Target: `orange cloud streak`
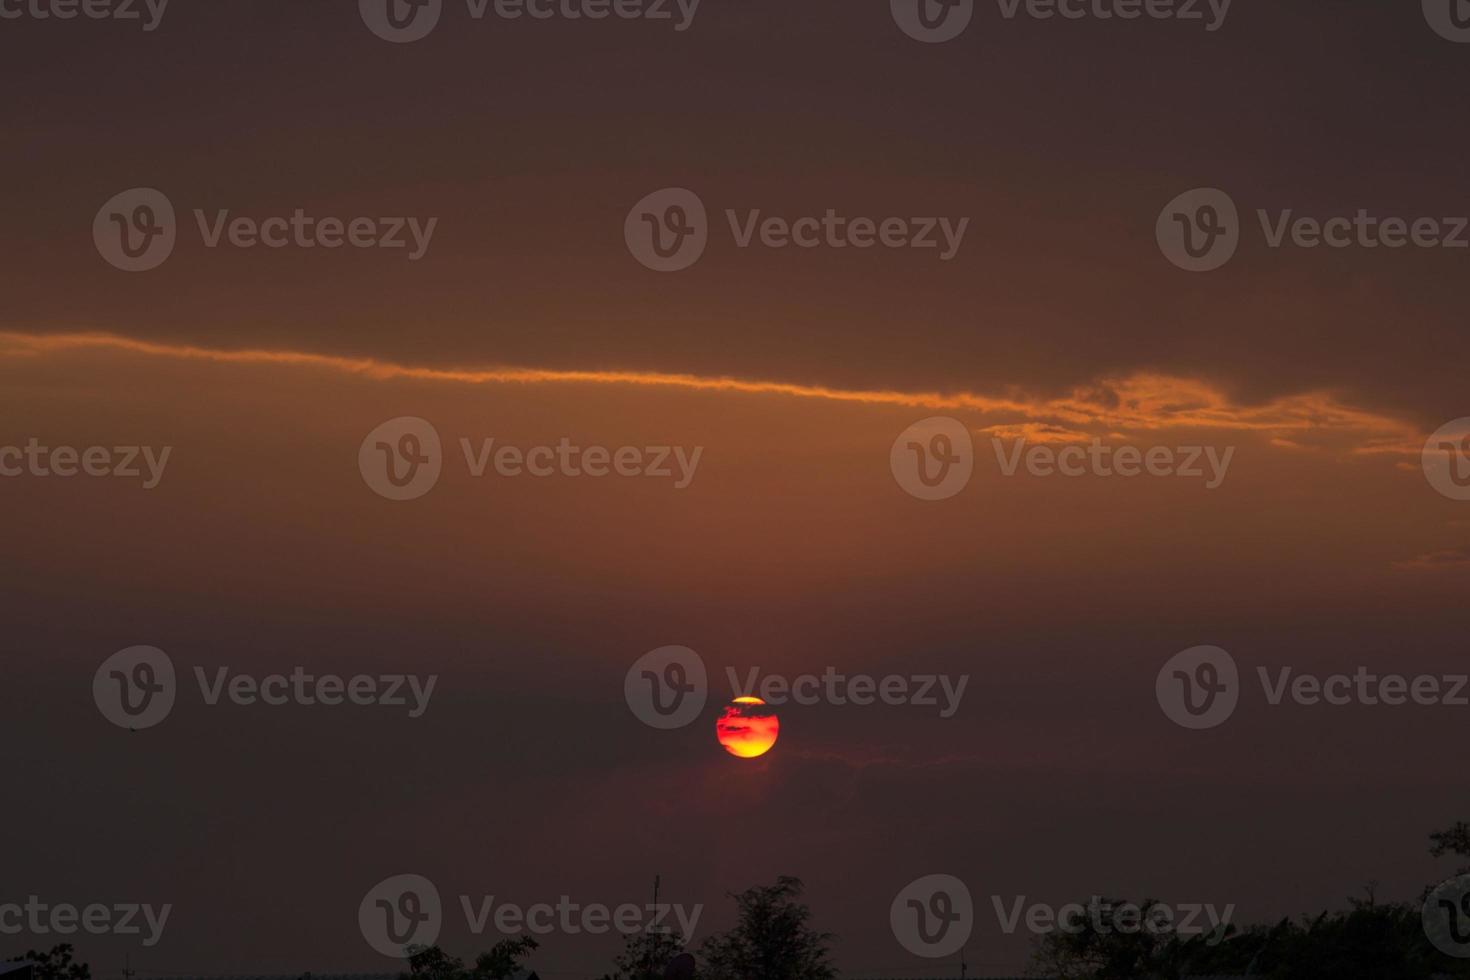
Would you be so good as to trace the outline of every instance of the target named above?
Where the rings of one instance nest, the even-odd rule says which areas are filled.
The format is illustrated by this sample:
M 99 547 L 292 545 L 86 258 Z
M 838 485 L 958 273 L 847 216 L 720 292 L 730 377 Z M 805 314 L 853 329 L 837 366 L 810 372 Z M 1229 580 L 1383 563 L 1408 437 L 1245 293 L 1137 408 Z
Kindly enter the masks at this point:
M 967 392 L 907 392 L 888 389 L 848 389 L 784 382 L 641 371 L 544 369 L 514 367 L 452 368 L 407 365 L 365 357 L 348 357 L 287 350 L 225 349 L 145 341 L 102 333 L 36 334 L 0 331 L 0 357 L 22 357 L 81 350 L 109 350 L 147 356 L 238 364 L 280 365 L 329 370 L 380 380 L 400 379 L 471 384 L 540 384 L 551 383 L 643 386 L 812 399 L 1005 416 L 1005 420 L 981 429 L 1002 437 L 1024 436 L 1033 441 L 1077 441 L 1094 437 L 1120 439 L 1120 432 L 1177 428 L 1223 429 L 1264 433 L 1280 448 L 1308 449 L 1303 437 L 1337 437 L 1346 441 L 1350 453 L 1418 454 L 1425 436 L 1407 422 L 1345 405 L 1327 392 L 1298 393 L 1253 406 L 1234 404 L 1222 391 L 1200 380 L 1150 373 L 1101 380 L 1052 399 L 1014 393 L 998 397 Z

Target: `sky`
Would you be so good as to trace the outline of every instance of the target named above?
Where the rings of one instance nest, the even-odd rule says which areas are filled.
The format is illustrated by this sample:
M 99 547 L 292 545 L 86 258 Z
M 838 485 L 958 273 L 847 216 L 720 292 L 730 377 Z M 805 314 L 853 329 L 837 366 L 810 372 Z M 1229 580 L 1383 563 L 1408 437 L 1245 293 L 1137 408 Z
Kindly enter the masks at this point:
M 733 923 L 728 893 L 796 874 L 846 976 L 956 976 L 958 956 L 921 956 L 889 913 L 909 883 L 941 873 L 966 883 L 975 909 L 965 953 L 971 977 L 1018 973 L 1034 936 L 1000 927 L 994 903 L 1067 903 L 1099 895 L 1230 906 L 1241 923 L 1341 907 L 1368 882 L 1402 900 L 1455 870 L 1427 854 L 1427 833 L 1466 817 L 1462 705 L 1271 702 L 1280 675 L 1461 676 L 1470 565 L 1470 507 L 1421 452 L 1432 432 L 1467 433 L 1460 247 L 1305 247 L 1279 222 L 1359 215 L 1464 230 L 1466 154 L 1455 94 L 1470 76 L 1470 49 L 1433 29 L 1433 4 L 1235 0 L 1222 21 L 1039 18 L 978 2 L 965 32 L 939 44 L 907 37 L 888 3 L 701 0 L 691 19 L 506 19 L 448 0 L 433 32 L 407 44 L 376 37 L 353 1 L 171 0 L 159 20 L 39 18 L 31 1 L 0 0 L 6 187 L 0 265 L 0 512 L 4 533 L 0 768 L 8 774 L 0 873 L 0 958 L 71 940 L 99 977 L 394 971 L 358 910 L 393 875 L 422 875 L 440 892 L 444 947 L 469 959 L 501 936 L 467 922 L 459 901 L 646 903 L 657 873 L 664 900 L 703 908 L 694 943 Z M 932 678 L 938 704 L 785 703 L 772 750 L 743 760 L 716 741 L 716 722 L 752 667 L 761 675 Z M 217 686 L 222 676 L 435 677 L 427 704 L 239 703 Z M 1235 711 L 1209 728 L 1178 725 L 1165 706 L 1171 657 L 1216 646 L 1239 668 Z M 5 906 L 34 896 L 53 905 L 169 905 L 162 935 L 6 932 Z M 111 656 L 140 645 L 164 652 L 176 675 L 172 710 L 138 731 L 107 716 Z M 638 699 L 640 657 L 670 645 L 692 650 L 706 670 L 707 703 L 685 725 L 658 728 Z M 1179 196 L 1200 187 L 1227 195 L 1236 251 L 1212 272 L 1182 269 L 1166 238 Z M 931 228 L 939 247 L 767 246 L 758 221 L 825 217 Z M 406 247 L 239 247 L 227 226 L 296 212 L 401 235 Z M 635 239 L 645 213 L 668 223 L 667 188 L 693 193 L 707 245 L 686 269 L 656 272 Z M 150 188 L 173 208 L 172 252 L 146 272 L 117 268 L 107 232 L 134 217 L 134 188 Z M 553 929 L 531 962 L 544 978 L 603 975 L 621 939 Z M 911 466 L 943 452 L 968 458 L 938 500 Z M 1124 447 L 1168 462 L 1170 475 L 1118 475 Z M 79 462 L 92 446 L 137 475 L 88 476 Z M 1071 447 L 1081 476 L 1044 464 Z

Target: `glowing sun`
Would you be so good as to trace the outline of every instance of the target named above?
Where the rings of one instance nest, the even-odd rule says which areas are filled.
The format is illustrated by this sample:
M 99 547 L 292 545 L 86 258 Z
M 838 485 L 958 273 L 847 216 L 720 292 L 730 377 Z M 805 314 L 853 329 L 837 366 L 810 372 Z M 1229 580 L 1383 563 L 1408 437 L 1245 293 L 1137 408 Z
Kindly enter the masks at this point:
M 726 751 L 739 758 L 755 758 L 769 751 L 776 742 L 779 731 L 779 720 L 774 712 L 758 697 L 739 697 L 726 706 L 716 725 L 717 738 Z

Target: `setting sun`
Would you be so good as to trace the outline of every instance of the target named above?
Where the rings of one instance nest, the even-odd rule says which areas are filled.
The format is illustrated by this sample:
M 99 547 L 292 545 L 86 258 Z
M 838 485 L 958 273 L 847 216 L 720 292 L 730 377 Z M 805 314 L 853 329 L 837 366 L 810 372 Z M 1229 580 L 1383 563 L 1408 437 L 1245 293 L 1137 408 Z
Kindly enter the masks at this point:
M 779 732 L 779 720 L 774 712 L 759 697 L 738 697 L 726 707 L 716 724 L 717 738 L 726 751 L 739 758 L 756 758 L 768 752 L 776 742 Z

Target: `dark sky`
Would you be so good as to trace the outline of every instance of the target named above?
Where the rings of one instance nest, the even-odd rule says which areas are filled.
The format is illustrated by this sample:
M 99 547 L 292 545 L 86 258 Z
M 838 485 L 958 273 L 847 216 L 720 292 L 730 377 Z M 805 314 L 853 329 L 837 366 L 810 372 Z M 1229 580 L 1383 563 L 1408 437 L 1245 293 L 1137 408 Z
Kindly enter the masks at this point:
M 1340 906 L 1368 880 L 1402 899 L 1449 870 L 1425 854 L 1426 832 L 1465 817 L 1463 707 L 1269 707 L 1256 690 L 1222 729 L 1186 733 L 1158 710 L 1153 680 L 1168 657 L 1201 643 L 1228 649 L 1245 672 L 1462 671 L 1470 510 L 1427 486 L 1417 456 L 1425 434 L 1470 412 L 1464 381 L 1465 249 L 1269 249 L 1254 212 L 1447 218 L 1470 213 L 1463 111 L 1470 47 L 1437 37 L 1414 2 L 1236 0 L 1219 31 L 1176 21 L 1008 20 L 987 1 L 961 38 L 929 46 L 903 36 L 884 2 L 703 0 L 688 31 L 665 21 L 473 21 L 459 0 L 424 41 L 394 46 L 372 35 L 348 0 L 172 0 L 157 31 L 118 21 L 0 19 L 6 185 L 0 241 L 0 445 L 172 446 L 156 490 L 115 479 L 1 478 L 0 770 L 7 774 L 0 901 L 172 903 L 162 943 L 78 936 L 98 975 L 222 973 L 393 970 L 359 935 L 357 903 L 383 877 L 419 872 L 453 896 L 643 902 L 657 872 L 671 900 L 708 905 L 697 940 L 731 921 L 726 892 L 796 874 L 850 974 L 949 975 L 954 965 L 910 956 L 888 930 L 888 903 L 910 880 L 936 872 L 964 878 L 983 909 L 968 954 L 972 975 L 1019 971 L 1028 941 L 996 930 L 990 895 L 1063 903 L 1099 893 L 1234 905 L 1249 922 Z M 952 719 L 915 706 L 788 706 L 770 755 L 739 763 L 714 743 L 715 695 L 697 724 L 669 733 L 641 725 L 622 698 L 624 674 L 640 655 L 670 643 L 698 650 L 724 693 L 724 669 L 970 675 L 964 704 Z M 989 442 L 1015 425 L 1138 444 L 1235 446 L 1229 481 L 1001 478 Z M 417 720 L 379 709 L 207 706 L 192 683 L 193 669 L 439 674 L 431 710 Z M 685 491 L 651 480 L 470 478 L 459 440 L 705 447 L 698 478 Z M 438 218 L 429 252 L 206 249 L 192 224 L 193 211 Z M 969 217 L 962 251 L 738 248 L 722 225 L 724 208 L 775 214 Z M 164 649 L 186 679 L 174 713 L 157 728 L 128 734 L 98 715 L 91 678 L 108 655 L 139 643 Z M 894 484 L 888 449 L 908 424 L 935 413 L 960 417 L 975 434 L 976 480 L 953 500 L 921 503 Z M 365 434 L 399 415 L 431 419 L 446 443 L 445 478 L 423 499 L 395 504 L 371 493 L 353 461 Z M 1196 186 L 1225 189 L 1245 220 L 1237 257 L 1215 273 L 1181 272 L 1159 254 L 1154 222 L 1167 201 Z M 176 252 L 156 271 L 126 275 L 100 259 L 89 230 L 104 201 L 134 186 L 161 189 L 181 215 Z M 679 274 L 644 270 L 623 243 L 628 208 L 665 186 L 695 190 L 716 224 L 704 258 Z M 543 977 L 602 975 L 618 945 L 614 937 L 552 936 L 533 962 Z M 497 937 L 468 935 L 453 913 L 443 941 L 467 957 Z M 723 378 L 799 386 L 787 394 L 718 386 Z M 0 957 L 55 940 L 0 934 Z

